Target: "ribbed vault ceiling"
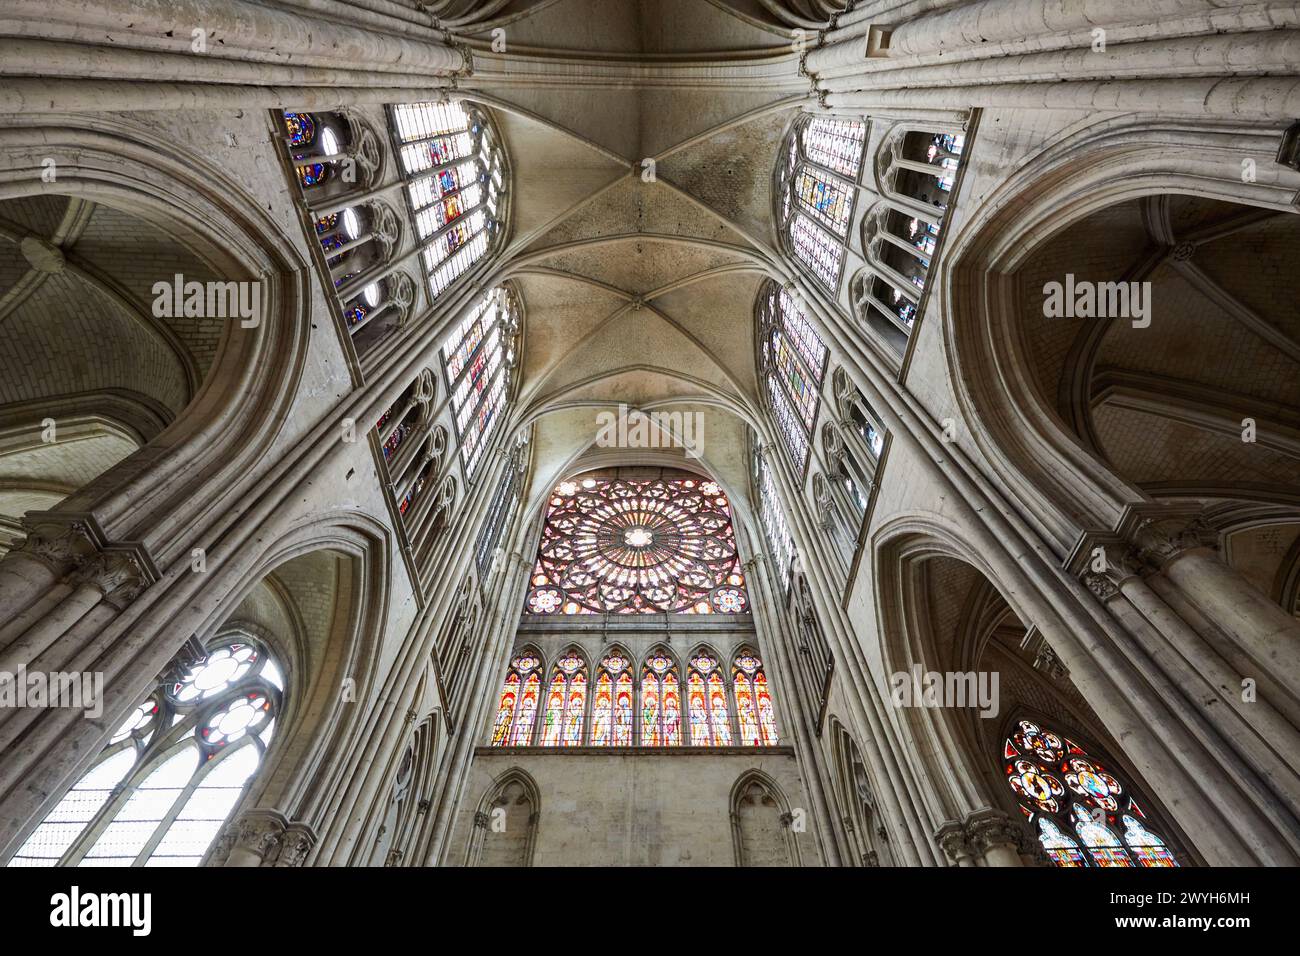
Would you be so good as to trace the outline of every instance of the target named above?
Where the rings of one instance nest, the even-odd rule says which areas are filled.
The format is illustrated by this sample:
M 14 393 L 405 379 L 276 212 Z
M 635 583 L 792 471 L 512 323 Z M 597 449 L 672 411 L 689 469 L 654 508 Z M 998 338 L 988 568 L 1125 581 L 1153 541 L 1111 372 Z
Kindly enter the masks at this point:
M 778 274 L 770 182 L 781 139 L 808 94 L 789 32 L 768 10 L 788 5 L 702 0 L 544 0 L 478 6 L 494 15 L 456 32 L 474 47 L 474 74 L 460 83 L 465 95 L 490 106 L 507 143 L 514 171 L 513 224 L 505 261 L 523 296 L 528 317 L 516 418 L 535 422 L 535 495 L 566 472 L 629 454 L 595 447 L 597 413 L 623 404 L 646 411 L 700 411 L 704 417 L 704 464 L 737 495 L 746 491 L 746 435 L 757 401 L 753 320 L 753 302 L 765 276 Z M 681 454 L 659 454 L 663 464 Z

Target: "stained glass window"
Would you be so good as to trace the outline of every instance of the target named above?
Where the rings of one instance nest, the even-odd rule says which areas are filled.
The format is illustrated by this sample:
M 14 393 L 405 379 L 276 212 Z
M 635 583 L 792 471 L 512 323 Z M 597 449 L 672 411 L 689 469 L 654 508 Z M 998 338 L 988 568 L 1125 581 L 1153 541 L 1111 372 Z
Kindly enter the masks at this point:
M 594 693 L 590 744 L 594 746 L 630 746 L 633 742 L 633 680 L 630 668 L 630 658 L 619 651 L 608 655 L 602 659 Z
M 518 304 L 512 291 L 499 286 L 486 293 L 474 306 L 443 344 L 443 356 L 463 463 L 468 474 L 474 473 L 502 414 L 511 374 L 507 356 L 519 328 Z
M 796 468 L 802 472 L 807 463 L 810 437 L 818 411 L 826 361 L 826 348 L 796 298 L 774 282 L 769 282 L 759 294 L 757 312 L 759 331 L 759 365 L 765 375 L 766 391 L 776 424 Z
M 726 746 L 731 744 L 732 738 L 727 689 L 716 658 L 706 653 L 699 653 L 689 661 L 688 694 L 687 710 L 690 729 L 690 745 L 695 746 Z
M 572 646 L 544 669 L 540 655 L 531 650 L 517 651 L 506 674 L 491 731 L 491 746 L 693 747 L 774 746 L 778 744 L 774 707 L 761 659 L 747 646 L 733 655 L 730 676 L 725 662 L 703 647 L 680 663 L 664 645 L 653 648 L 639 666 L 625 650 L 615 645 L 598 658 L 591 681 L 584 654 Z
M 280 670 L 260 645 L 241 635 L 229 635 L 216 641 L 198 661 L 177 668 L 179 676 L 163 685 L 127 717 L 89 771 L 69 791 L 11 859 L 9 866 L 196 866 L 245 792 L 246 782 L 255 774 L 270 743 L 282 699 L 283 681 Z
M 539 742 L 541 746 L 576 746 L 581 744 L 586 704 L 587 674 L 585 662 L 576 649 L 570 649 L 555 663 L 547 695 L 547 701 Z
M 540 657 L 532 652 L 525 651 L 514 658 L 504 681 L 493 729 L 491 746 L 525 746 L 532 743 L 532 734 L 538 707 L 538 700 L 541 692 Z
M 800 140 L 804 152 L 811 161 L 850 179 L 856 179 L 860 169 L 867 130 L 866 124 L 862 122 L 823 118 L 813 118 L 806 121 L 800 132 Z
M 1179 865 L 1162 838 L 1148 828 L 1142 810 L 1127 787 L 1111 771 L 1070 738 L 1023 719 L 1004 744 L 1003 772 L 1027 819 L 1035 827 L 1039 841 L 1050 860 L 1058 866 L 1144 867 L 1171 867 Z
M 784 515 L 784 511 L 767 462 L 760 456 L 757 461 L 760 520 L 783 591 L 789 584 L 790 567 L 794 556 L 794 547 Z
M 391 123 L 398 146 L 398 157 L 407 185 L 407 195 L 418 238 L 423 243 L 423 261 L 431 299 L 435 299 L 487 252 L 499 218 L 506 173 L 504 154 L 485 117 L 457 102 L 404 104 L 392 107 Z
M 654 651 L 647 659 L 642 671 L 641 694 L 641 730 L 640 745 L 650 747 L 677 746 L 682 744 L 681 707 L 681 694 L 676 666 L 672 658 L 662 651 Z
M 794 257 L 831 291 L 837 290 L 841 276 L 867 132 L 866 123 L 834 119 L 809 117 L 800 120 L 791 132 L 787 149 L 783 151 L 778 177 L 779 221 Z
M 546 520 L 526 602 L 527 612 L 541 614 L 743 613 L 749 606 L 727 498 L 717 482 L 683 474 L 679 477 L 647 479 L 588 477 L 560 482 L 548 499 Z
M 773 704 L 761 660 L 750 649 L 742 649 L 733 660 L 733 680 L 740 737 L 738 742 L 745 746 L 775 746 L 778 742 Z

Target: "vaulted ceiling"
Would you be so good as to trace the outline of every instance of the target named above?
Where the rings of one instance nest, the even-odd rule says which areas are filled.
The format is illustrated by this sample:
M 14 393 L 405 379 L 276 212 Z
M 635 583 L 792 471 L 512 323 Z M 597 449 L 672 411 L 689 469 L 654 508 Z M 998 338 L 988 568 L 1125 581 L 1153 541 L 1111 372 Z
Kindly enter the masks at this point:
M 758 403 L 753 306 L 764 277 L 780 274 L 770 185 L 781 139 L 810 94 L 790 29 L 768 10 L 786 5 L 704 0 L 516 0 L 503 6 L 488 2 L 495 15 L 456 30 L 474 49 L 474 73 L 459 84 L 466 96 L 490 106 L 509 149 L 514 175 L 512 232 L 505 256 L 523 296 L 527 317 L 517 420 L 535 423 L 535 495 L 565 473 L 612 457 L 595 446 L 598 413 L 622 404 L 643 410 L 698 411 L 703 415 L 703 463 L 736 494 L 745 493 L 748 424 Z

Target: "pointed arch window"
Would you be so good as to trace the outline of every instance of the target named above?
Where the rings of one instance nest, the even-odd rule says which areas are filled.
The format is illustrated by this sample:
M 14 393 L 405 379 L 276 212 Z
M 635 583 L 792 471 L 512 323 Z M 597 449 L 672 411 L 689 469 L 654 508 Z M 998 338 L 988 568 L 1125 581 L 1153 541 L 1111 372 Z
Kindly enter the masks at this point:
M 759 367 L 765 385 L 766 396 L 792 462 L 801 474 L 808 461 L 809 441 L 817 416 L 827 359 L 827 349 L 794 295 L 770 280 L 759 295 L 757 313 L 759 332 Z
M 442 352 L 462 461 L 467 474 L 474 473 L 500 419 L 511 388 L 511 379 L 516 362 L 519 332 L 521 324 L 518 300 L 515 293 L 502 285 L 489 291 L 479 300 L 444 343 Z
M 634 704 L 634 686 L 629 657 L 619 651 L 605 656 L 601 662 L 594 691 L 592 721 L 591 746 L 631 746 L 633 742 Z
M 539 742 L 541 746 L 577 746 L 582 744 L 587 692 L 587 675 L 586 662 L 575 649 L 570 649 L 556 661 L 548 688 L 546 707 Z
M 391 124 L 398 148 L 399 163 L 407 186 L 407 198 L 422 250 L 420 256 L 424 266 L 430 301 L 434 300 L 487 253 L 501 230 L 507 173 L 505 155 L 498 137 L 483 112 L 458 102 L 436 103 L 427 102 L 392 106 Z
M 675 661 L 663 651 L 655 651 L 647 658 L 642 671 L 641 688 L 641 745 L 649 747 L 679 746 L 682 742 L 681 691 Z
M 1020 720 L 1013 734 L 1004 741 L 1003 772 L 1050 861 L 1063 867 L 1174 867 L 1180 865 L 1162 838 L 1147 827 L 1145 815 L 1131 790 L 1110 770 L 1069 737 L 1027 720 Z
M 868 127 L 864 122 L 816 117 L 802 117 L 791 130 L 777 175 L 778 219 L 789 248 L 795 257 L 820 283 L 833 292 L 837 291 L 841 277 Z
M 491 741 L 491 746 L 525 746 L 530 744 L 541 692 L 540 657 L 530 652 L 522 652 L 514 658 L 504 681 Z
M 746 648 L 738 652 L 733 662 L 733 682 L 740 735 L 739 744 L 746 746 L 775 746 L 779 743 L 776 727 L 774 709 L 761 659 L 750 649 Z
M 242 634 L 220 637 L 198 659 L 186 664 L 175 661 L 156 691 L 136 708 L 114 734 L 91 769 L 69 791 L 11 859 L 8 866 L 198 866 L 262 762 L 281 708 L 284 683 L 280 669 L 260 644 Z
M 729 746 L 732 742 L 732 735 L 726 683 L 720 671 L 718 660 L 710 654 L 702 652 L 690 659 L 688 673 L 687 704 L 691 746 Z

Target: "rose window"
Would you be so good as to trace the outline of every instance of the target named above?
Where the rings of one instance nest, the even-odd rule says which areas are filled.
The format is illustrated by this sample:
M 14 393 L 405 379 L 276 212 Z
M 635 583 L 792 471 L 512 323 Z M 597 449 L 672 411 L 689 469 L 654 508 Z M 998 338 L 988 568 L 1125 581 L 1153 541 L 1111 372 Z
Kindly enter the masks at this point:
M 549 499 L 547 517 L 527 600 L 527 611 L 540 614 L 653 613 L 745 613 L 748 604 L 727 497 L 715 482 L 688 477 L 635 480 L 591 477 L 559 483 Z

